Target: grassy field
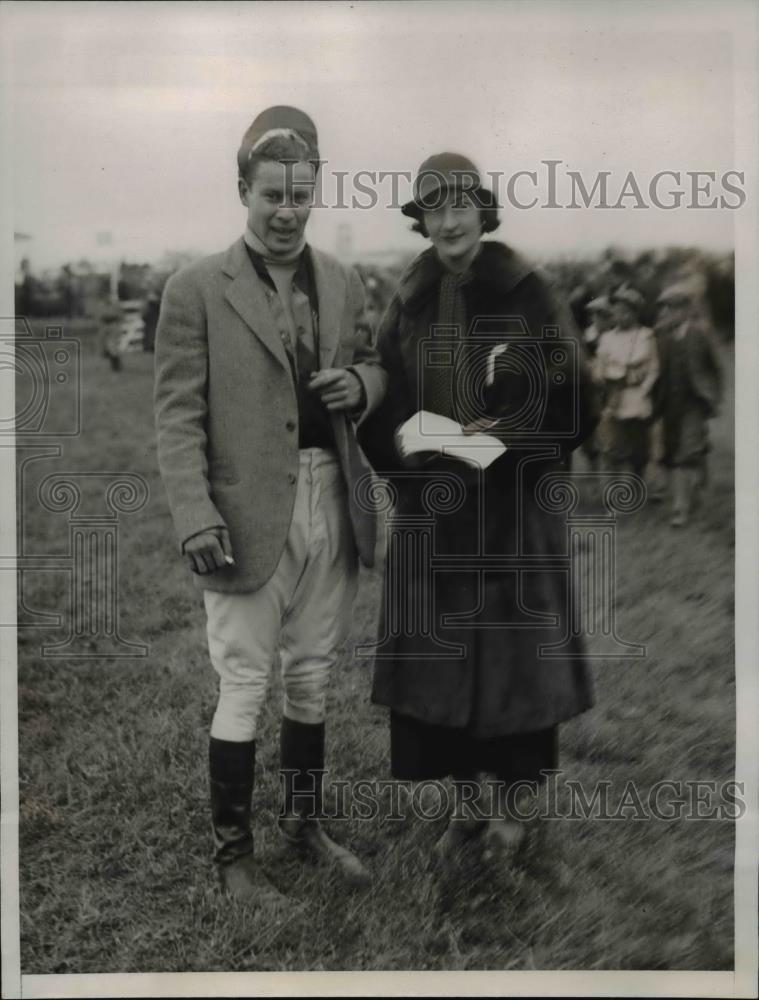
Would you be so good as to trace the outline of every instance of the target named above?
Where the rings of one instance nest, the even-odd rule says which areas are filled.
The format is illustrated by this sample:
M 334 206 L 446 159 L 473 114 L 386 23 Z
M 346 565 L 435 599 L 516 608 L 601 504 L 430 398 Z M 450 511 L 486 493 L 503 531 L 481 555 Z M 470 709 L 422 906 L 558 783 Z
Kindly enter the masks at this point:
M 537 825 L 531 845 L 515 864 L 437 878 L 426 866 L 427 851 L 441 831 L 441 822 L 352 820 L 340 824 L 338 835 L 366 859 L 375 876 L 371 891 L 349 894 L 321 869 L 300 866 L 284 853 L 276 833 L 279 682 L 273 682 L 261 736 L 256 801 L 259 855 L 276 884 L 308 904 L 279 920 L 268 912 L 249 912 L 219 897 L 212 865 L 206 776 L 207 734 L 215 703 L 215 678 L 207 660 L 202 602 L 178 556 L 156 461 L 152 427 L 152 356 L 129 355 L 120 374 L 112 371 L 83 332 L 83 434 L 66 442 L 61 459 L 38 462 L 26 488 L 25 546 L 31 554 L 65 551 L 68 516 L 40 510 L 31 488 L 36 476 L 58 471 L 130 471 L 148 483 L 151 497 L 144 509 L 119 519 L 121 635 L 149 645 L 149 656 L 139 659 L 54 660 L 40 655 L 41 643 L 61 636 L 32 627 L 19 632 L 22 971 L 29 974 L 158 971 L 496 969 L 732 969 L 733 824 L 727 819 L 545 821 Z M 595 663 L 597 706 L 561 729 L 561 768 L 589 790 L 598 781 L 611 780 L 613 802 L 632 780 L 644 797 L 657 780 L 727 782 L 734 768 L 732 395 L 713 429 L 712 483 L 706 508 L 693 525 L 678 533 L 669 528 L 666 508 L 652 504 L 620 521 L 618 618 L 621 636 L 648 645 L 646 660 Z M 388 733 L 385 712 L 369 704 L 370 666 L 345 655 L 331 692 L 328 766 L 339 780 L 388 777 Z M 67 598 L 63 573 L 26 574 L 26 605 L 38 610 L 60 610 Z M 350 646 L 373 637 L 380 576 L 363 574 Z

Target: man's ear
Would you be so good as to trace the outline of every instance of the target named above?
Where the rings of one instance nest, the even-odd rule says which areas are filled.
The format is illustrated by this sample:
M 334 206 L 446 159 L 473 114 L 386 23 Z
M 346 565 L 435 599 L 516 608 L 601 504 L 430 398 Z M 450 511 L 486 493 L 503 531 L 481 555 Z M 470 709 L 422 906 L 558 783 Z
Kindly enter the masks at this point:
M 244 177 L 238 175 L 238 194 L 241 202 L 246 208 L 248 205 L 249 185 Z

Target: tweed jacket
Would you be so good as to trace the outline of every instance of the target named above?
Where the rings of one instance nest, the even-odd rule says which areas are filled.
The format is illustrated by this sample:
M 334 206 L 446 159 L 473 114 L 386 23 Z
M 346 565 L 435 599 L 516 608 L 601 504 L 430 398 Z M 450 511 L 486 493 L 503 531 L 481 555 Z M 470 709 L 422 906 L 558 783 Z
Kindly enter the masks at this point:
M 202 588 L 223 592 L 248 592 L 260 588 L 274 572 L 286 541 L 294 505 L 299 467 L 297 398 L 290 365 L 267 300 L 265 285 L 254 270 L 241 237 L 225 252 L 197 261 L 173 275 L 165 287 L 156 334 L 155 410 L 159 464 L 181 550 L 188 537 L 213 526 L 228 527 L 235 564 L 196 579 Z M 367 401 L 362 419 L 375 408 L 384 395 L 386 377 L 373 346 L 371 329 L 364 320 L 364 289 L 358 274 L 324 253 L 311 249 L 319 308 L 320 367 L 351 367 L 363 384 Z M 358 554 L 365 565 L 372 565 L 376 540 L 376 518 L 356 500 L 355 483 L 372 472 L 357 442 L 354 422 L 343 412 L 331 415 L 338 455 L 348 489 L 351 521 Z

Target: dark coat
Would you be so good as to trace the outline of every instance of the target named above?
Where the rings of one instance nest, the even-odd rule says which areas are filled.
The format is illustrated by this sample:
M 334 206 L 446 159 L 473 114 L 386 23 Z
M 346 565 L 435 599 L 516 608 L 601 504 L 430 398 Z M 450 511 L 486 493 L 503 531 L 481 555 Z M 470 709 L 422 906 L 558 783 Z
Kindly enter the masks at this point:
M 591 433 L 597 421 L 597 407 L 581 341 L 568 311 L 557 303 L 545 282 L 524 260 L 503 244 L 485 241 L 473 265 L 473 279 L 465 288 L 470 357 L 487 357 L 495 344 L 509 340 L 509 350 L 499 357 L 492 386 L 486 385 L 484 361 L 472 381 L 471 399 L 479 395 L 486 413 L 500 418 L 496 433 L 510 449 L 483 473 L 452 459 L 436 458 L 415 471 L 403 465 L 392 440 L 396 427 L 425 404 L 418 388 L 424 384 L 421 357 L 436 316 L 441 267 L 433 249 L 421 254 L 406 272 L 380 326 L 377 347 L 389 378 L 386 398 L 362 426 L 360 438 L 369 458 L 396 493 L 385 572 L 385 588 L 372 700 L 425 722 L 455 727 L 470 726 L 478 738 L 547 728 L 582 712 L 592 704 L 591 687 L 580 642 L 571 638 L 561 656 L 548 658 L 539 654 L 539 646 L 560 643 L 567 627 L 568 574 L 556 557 L 567 557 L 566 516 L 548 512 L 536 501 L 535 485 L 546 472 L 566 469 L 565 456 Z M 420 554 L 428 543 L 434 565 Z M 419 558 L 405 558 L 414 549 Z
M 699 320 L 689 320 L 683 340 L 687 380 L 690 391 L 703 405 L 705 416 L 710 417 L 716 416 L 722 396 L 722 370 L 714 335 L 706 324 Z M 654 392 L 654 409 L 656 415 L 662 415 L 666 410 L 667 398 L 670 390 L 672 339 L 667 333 L 657 332 L 657 338 L 660 372 Z

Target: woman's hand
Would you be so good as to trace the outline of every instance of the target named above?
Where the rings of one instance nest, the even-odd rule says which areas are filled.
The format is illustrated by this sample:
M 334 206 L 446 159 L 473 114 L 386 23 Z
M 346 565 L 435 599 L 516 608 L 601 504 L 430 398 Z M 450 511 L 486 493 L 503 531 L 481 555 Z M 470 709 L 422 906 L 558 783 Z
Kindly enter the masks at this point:
M 482 416 L 462 427 L 462 434 L 469 436 L 482 432 L 486 433 L 491 429 L 498 424 L 499 418 L 493 418 Z

